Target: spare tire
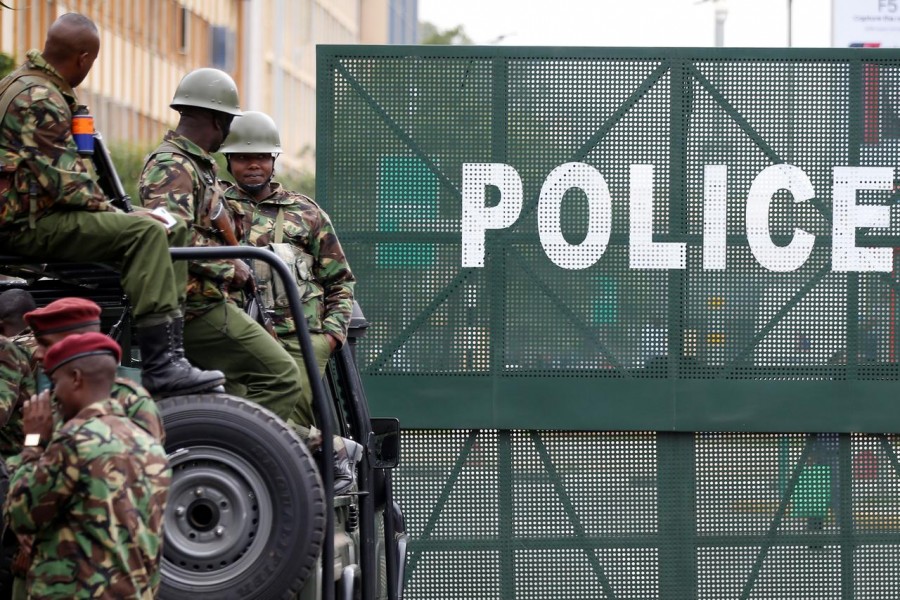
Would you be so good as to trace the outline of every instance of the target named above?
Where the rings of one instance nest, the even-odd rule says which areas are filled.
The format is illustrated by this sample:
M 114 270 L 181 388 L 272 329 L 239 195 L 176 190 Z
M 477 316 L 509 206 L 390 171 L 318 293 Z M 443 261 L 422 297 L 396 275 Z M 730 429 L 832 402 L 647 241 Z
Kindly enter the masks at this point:
M 168 398 L 159 402 L 166 433 L 166 447 L 173 473 L 165 514 L 160 598 L 178 600 L 202 597 L 225 599 L 260 599 L 293 598 L 303 585 L 317 561 L 325 534 L 325 505 L 323 487 L 314 462 L 304 443 L 275 414 L 249 401 L 223 394 L 203 394 Z

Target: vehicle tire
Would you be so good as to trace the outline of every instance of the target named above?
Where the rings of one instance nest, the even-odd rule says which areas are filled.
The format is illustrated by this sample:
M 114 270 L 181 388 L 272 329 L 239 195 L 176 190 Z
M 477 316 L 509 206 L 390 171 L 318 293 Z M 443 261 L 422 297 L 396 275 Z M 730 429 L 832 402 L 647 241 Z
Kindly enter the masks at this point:
M 166 448 L 174 474 L 166 505 L 160 598 L 174 600 L 205 598 L 230 599 L 258 599 L 293 598 L 306 580 L 319 555 L 325 532 L 325 504 L 322 484 L 312 457 L 303 442 L 274 414 L 250 401 L 223 394 L 203 394 L 168 398 L 159 402 L 166 433 Z

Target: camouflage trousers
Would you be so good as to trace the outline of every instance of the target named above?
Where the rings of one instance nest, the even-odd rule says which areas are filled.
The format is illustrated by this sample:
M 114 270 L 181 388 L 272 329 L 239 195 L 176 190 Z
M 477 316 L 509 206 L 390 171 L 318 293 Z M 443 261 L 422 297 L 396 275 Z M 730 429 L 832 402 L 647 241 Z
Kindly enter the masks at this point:
M 184 346 L 187 357 L 194 364 L 203 369 L 218 369 L 226 375 L 225 388 L 227 392 L 255 402 L 270 410 L 287 422 L 294 414 L 294 409 L 302 399 L 301 374 L 294 361 L 281 345 L 258 324 L 232 303 L 223 302 L 204 313 L 187 320 L 184 327 Z M 305 419 L 296 424 L 307 427 L 314 425 L 311 411 L 301 411 Z
M 42 263 L 56 260 L 78 262 L 106 262 L 118 267 L 122 270 L 121 283 L 132 304 L 136 325 L 157 325 L 180 313 L 187 285 L 187 263 L 183 261 L 171 262 L 168 246 L 183 246 L 187 239 L 187 230 L 182 220 L 175 225 L 168 236 L 161 224 L 149 218 L 120 213 L 67 210 L 48 214 L 38 219 L 34 229 L 14 230 L 0 232 L 0 251 L 35 259 Z

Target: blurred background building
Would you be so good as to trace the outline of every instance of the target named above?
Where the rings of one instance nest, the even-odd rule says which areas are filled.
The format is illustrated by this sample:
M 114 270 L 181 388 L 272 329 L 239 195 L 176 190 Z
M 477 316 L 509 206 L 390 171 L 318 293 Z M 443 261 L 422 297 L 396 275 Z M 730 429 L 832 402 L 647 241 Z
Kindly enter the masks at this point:
M 315 171 L 316 44 L 409 44 L 417 42 L 418 0 L 2 0 L 8 8 L 0 8 L 0 50 L 20 64 L 29 48 L 42 48 L 47 29 L 56 17 L 72 10 L 92 18 L 100 30 L 102 46 L 100 56 L 87 80 L 77 89 L 80 100 L 91 107 L 98 128 L 114 148 L 126 145 L 145 150 L 155 145 L 178 118 L 168 104 L 181 77 L 193 68 L 212 66 L 229 72 L 238 84 L 243 109 L 268 112 L 280 127 L 283 152 L 279 169 L 310 173 Z

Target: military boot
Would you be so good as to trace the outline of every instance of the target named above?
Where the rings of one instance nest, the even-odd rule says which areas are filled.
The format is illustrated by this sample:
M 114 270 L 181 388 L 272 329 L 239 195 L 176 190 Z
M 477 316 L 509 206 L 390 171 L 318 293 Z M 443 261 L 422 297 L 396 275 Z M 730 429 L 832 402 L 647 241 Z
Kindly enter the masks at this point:
M 349 491 L 355 483 L 356 479 L 356 465 L 362 457 L 363 451 L 363 446 L 355 441 L 346 438 L 335 436 L 333 444 L 334 470 L 334 491 L 335 495 L 340 495 Z
M 224 374 L 218 370 L 206 371 L 196 369 L 185 358 L 182 344 L 183 334 L 183 317 L 178 317 L 170 322 L 152 326 L 138 327 L 141 354 L 142 384 L 153 395 L 165 397 L 176 395 L 190 394 L 213 390 L 225 382 Z
M 181 363 L 192 369 L 194 368 L 187 359 L 184 349 L 184 336 L 183 332 L 184 326 L 184 318 L 178 318 L 172 321 L 172 350 L 176 361 Z M 217 370 L 210 371 L 200 371 L 207 373 L 217 373 L 221 376 L 221 380 L 220 384 L 199 390 L 214 393 L 225 393 L 224 384 L 226 379 L 223 373 Z

